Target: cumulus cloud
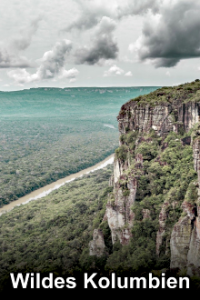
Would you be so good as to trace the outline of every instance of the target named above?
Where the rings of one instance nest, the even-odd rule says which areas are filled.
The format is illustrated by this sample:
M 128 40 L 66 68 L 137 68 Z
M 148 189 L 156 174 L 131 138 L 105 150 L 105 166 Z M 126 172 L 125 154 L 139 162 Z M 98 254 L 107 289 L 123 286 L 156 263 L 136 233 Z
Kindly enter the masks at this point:
M 72 78 L 68 81 L 71 83 L 75 82 L 77 79 L 76 78 Z
M 60 73 L 59 79 L 60 78 L 67 78 L 71 80 L 71 82 L 75 80 L 73 79 L 76 79 L 77 75 L 78 77 L 79 71 L 77 69 L 73 68 L 69 70 L 67 70 L 63 69 Z
M 137 47 L 135 43 L 131 43 L 130 45 L 129 43 L 128 50 L 129 51 L 132 53 L 134 53 L 137 49 Z
M 65 58 L 66 54 L 70 52 L 72 48 L 72 44 L 71 41 L 67 40 L 63 40 L 61 41 L 56 43 L 52 50 L 45 52 L 41 60 L 41 64 L 37 70 L 35 74 L 31 74 L 25 70 L 27 69 L 22 69 L 12 70 L 8 72 L 7 73 L 9 77 L 14 79 L 17 82 L 21 84 L 25 83 L 29 83 L 35 81 L 46 79 L 53 79 L 56 75 L 60 75 L 62 78 L 66 78 L 73 79 L 78 75 L 78 70 L 74 69 L 73 69 L 66 71 L 64 68 L 65 61 L 66 57 Z
M 171 1 L 170 4 L 164 1 L 162 6 L 160 6 L 159 14 L 153 15 L 145 22 L 142 35 L 136 42 L 134 48 L 133 44 L 129 46 L 129 50 L 136 51 L 140 60 L 143 61 L 150 59 L 154 63 L 156 67 L 173 67 L 182 59 L 186 59 L 200 57 L 200 20 L 199 16 L 200 4 L 198 1 L 190 0 L 185 0 L 181 1 Z
M 81 0 L 76 0 L 76 2 L 79 6 L 80 10 L 80 13 L 77 19 L 70 24 L 65 30 L 77 29 L 82 30 L 88 29 L 93 27 L 97 25 L 100 21 L 103 16 L 107 16 L 116 20 L 121 19 L 124 17 L 131 15 L 143 14 L 150 10 L 153 12 L 157 12 L 159 7 L 160 0 L 114 0 L 110 1 L 104 0 L 87 0 L 89 1 Z
M 127 77 L 131 77 L 133 76 L 131 71 L 129 71 L 125 73 L 125 71 L 119 67 L 115 65 L 111 66 L 107 71 L 105 71 L 103 75 L 104 77 L 115 76 L 123 75 Z
M 131 71 L 128 71 L 128 72 L 124 74 L 124 76 L 131 77 L 133 76 Z
M 63 40 L 61 41 L 56 43 L 53 49 L 44 53 L 42 60 L 42 62 L 37 72 L 37 75 L 39 79 L 47 79 L 52 78 L 59 73 L 62 69 L 65 63 L 65 55 L 70 52 L 72 48 L 72 44 L 70 40 Z
M 14 79 L 14 81 L 20 84 L 28 83 L 33 81 L 36 80 L 37 80 L 37 78 L 36 74 L 31 75 L 30 73 L 25 70 L 27 69 L 17 69 L 15 70 L 11 70 L 7 72 L 8 76 L 13 79 Z
M 110 70 L 105 71 L 103 76 L 106 77 L 116 75 L 122 75 L 124 72 L 124 70 L 123 70 L 117 66 L 115 65 L 112 66 L 108 69 Z
M 63 70 L 60 76 L 60 78 L 73 78 L 78 77 L 76 76 L 80 73 L 79 72 L 77 69 L 73 68 L 69 70 Z
M 117 56 L 118 50 L 119 50 L 116 42 L 113 36 L 113 31 L 115 30 L 116 24 L 113 20 L 107 17 L 103 17 L 94 33 L 93 37 L 91 38 L 91 42 L 92 46 L 90 48 L 88 47 L 84 47 L 79 49 L 75 52 L 76 62 L 79 64 L 87 64 L 92 65 L 98 63 L 102 64 L 101 63 L 105 60 L 115 59 Z

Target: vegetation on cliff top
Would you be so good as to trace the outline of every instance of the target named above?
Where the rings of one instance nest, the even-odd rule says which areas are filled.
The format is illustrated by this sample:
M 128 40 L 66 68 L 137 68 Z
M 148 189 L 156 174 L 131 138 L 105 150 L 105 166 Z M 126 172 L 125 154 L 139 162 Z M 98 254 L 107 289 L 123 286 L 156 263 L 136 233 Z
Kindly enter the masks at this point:
M 164 103 L 170 103 L 175 100 L 180 100 L 184 103 L 191 101 L 194 102 L 199 102 L 200 100 L 200 80 L 196 78 L 196 80 L 190 83 L 187 83 L 176 86 L 170 87 L 165 86 L 154 91 L 146 95 L 142 95 L 130 100 L 126 103 L 136 102 L 140 105 L 144 105 L 148 104 L 153 106 Z

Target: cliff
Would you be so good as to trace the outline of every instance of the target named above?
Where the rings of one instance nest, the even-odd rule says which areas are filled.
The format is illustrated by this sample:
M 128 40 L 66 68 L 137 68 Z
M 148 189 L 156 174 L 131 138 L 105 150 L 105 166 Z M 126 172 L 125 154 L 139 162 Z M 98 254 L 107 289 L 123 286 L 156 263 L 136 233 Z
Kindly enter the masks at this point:
M 115 152 L 114 171 L 113 176 L 109 183 L 113 185 L 113 192 L 109 194 L 106 210 L 103 222 L 107 221 L 111 232 L 113 245 L 118 241 L 123 245 L 127 245 L 127 260 L 131 261 L 129 257 L 138 257 L 139 249 L 144 249 L 148 239 L 153 242 L 146 245 L 146 252 L 151 253 L 147 259 L 154 261 L 154 265 L 150 265 L 155 269 L 166 267 L 171 270 L 185 272 L 190 276 L 195 275 L 200 276 L 200 155 L 200 80 L 174 87 L 164 87 L 149 94 L 131 100 L 122 106 L 118 116 L 119 130 L 120 134 L 119 147 Z M 90 255 L 100 255 L 94 251 Z M 142 258 L 147 256 L 143 254 Z M 140 261 L 139 266 L 143 264 Z

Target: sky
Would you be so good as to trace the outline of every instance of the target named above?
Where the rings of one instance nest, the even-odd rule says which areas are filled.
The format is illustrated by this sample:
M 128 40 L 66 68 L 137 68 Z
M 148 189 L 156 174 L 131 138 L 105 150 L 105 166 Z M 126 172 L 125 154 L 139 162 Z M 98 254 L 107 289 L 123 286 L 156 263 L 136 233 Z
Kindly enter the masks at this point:
M 200 77 L 200 0 L 194 0 L 49 0 L 0 0 L 0 7 L 1 14 L 0 23 L 0 91 L 19 90 L 40 87 L 88 87 L 97 86 L 101 87 L 112 86 L 167 86 L 190 82 Z

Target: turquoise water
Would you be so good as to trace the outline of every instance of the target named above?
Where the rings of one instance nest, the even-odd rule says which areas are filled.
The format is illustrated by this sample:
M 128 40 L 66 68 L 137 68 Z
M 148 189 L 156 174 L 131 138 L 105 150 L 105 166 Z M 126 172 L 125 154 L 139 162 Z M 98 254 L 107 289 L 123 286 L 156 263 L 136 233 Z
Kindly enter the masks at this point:
M 119 137 L 117 119 L 116 118 L 121 107 L 126 102 L 142 94 L 146 94 L 158 88 L 159 87 L 124 87 L 96 88 L 41 88 L 12 92 L 0 92 L 0 180 L 1 186 L 0 203 L 7 203 L 53 181 L 90 166 L 100 161 L 113 152 L 118 146 L 118 139 Z

